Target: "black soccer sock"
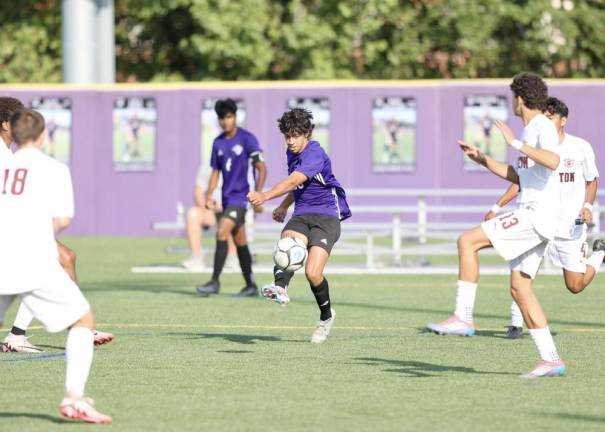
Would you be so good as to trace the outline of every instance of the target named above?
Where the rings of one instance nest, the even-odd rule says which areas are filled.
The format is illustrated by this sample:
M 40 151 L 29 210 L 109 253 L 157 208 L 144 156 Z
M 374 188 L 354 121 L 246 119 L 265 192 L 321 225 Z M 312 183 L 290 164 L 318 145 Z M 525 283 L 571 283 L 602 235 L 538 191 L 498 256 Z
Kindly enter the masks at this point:
M 242 273 L 246 283 L 246 287 L 254 284 L 254 279 L 252 271 L 252 258 L 249 249 L 247 245 L 237 246 L 237 253 Z
M 332 317 L 331 310 L 330 306 L 329 287 L 327 279 L 324 277 L 323 281 L 319 285 L 315 287 L 311 284 L 310 285 L 320 310 L 320 320 L 324 321 L 329 319 Z
M 26 334 L 26 330 L 21 329 L 17 327 L 13 326 L 10 332 L 11 333 L 18 336 L 20 335 L 24 335 Z
M 283 270 L 276 266 L 274 266 L 274 284 L 283 288 L 286 288 L 289 284 L 290 281 L 294 275 L 294 272 L 288 272 Z
M 217 240 L 216 242 L 216 246 L 214 258 L 214 263 L 212 279 L 218 281 L 222 272 L 225 262 L 227 257 L 228 245 L 227 241 L 223 241 Z

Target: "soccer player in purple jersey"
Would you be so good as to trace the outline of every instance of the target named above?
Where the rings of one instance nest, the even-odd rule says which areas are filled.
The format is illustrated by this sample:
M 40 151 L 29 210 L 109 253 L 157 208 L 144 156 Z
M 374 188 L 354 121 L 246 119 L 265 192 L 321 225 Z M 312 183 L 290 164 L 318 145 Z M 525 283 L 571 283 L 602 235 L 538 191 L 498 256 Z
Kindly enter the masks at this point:
M 237 296 L 253 297 L 259 294 L 252 273 L 252 258 L 247 243 L 245 224 L 245 216 L 247 208 L 247 195 L 250 190 L 248 179 L 248 171 L 251 161 L 258 174 L 256 181 L 256 191 L 262 191 L 266 177 L 266 168 L 258 141 L 254 135 L 245 129 L 237 127 L 236 120 L 237 104 L 231 99 L 216 101 L 215 109 L 223 132 L 214 140 L 211 157 L 212 172 L 206 193 L 206 208 L 213 210 L 216 204 L 213 195 L 219 180 L 219 175 L 223 176 L 222 197 L 223 212 L 218 226 L 212 278 L 206 283 L 197 287 L 196 291 L 202 296 L 219 293 L 220 287 L 219 279 L 223 269 L 227 255 L 229 234 L 233 235 L 242 272 L 246 285 Z M 255 206 L 256 213 L 262 211 L 262 207 Z
M 295 204 L 294 213 L 282 231 L 281 238 L 292 237 L 300 239 L 307 245 L 308 251 L 305 273 L 320 310 L 320 318 L 311 339 L 312 343 L 322 343 L 326 341 L 334 321 L 335 313 L 331 307 L 328 282 L 323 273 L 331 251 L 340 235 L 340 222 L 350 217 L 351 213 L 347 204 L 345 192 L 333 174 L 330 159 L 317 141 L 310 140 L 314 128 L 312 113 L 306 109 L 296 108 L 284 113 L 278 121 L 280 131 L 284 135 L 287 146 L 288 177 L 266 192 L 249 192 L 248 199 L 254 206 L 260 206 L 268 200 L 287 195 L 273 213 L 273 219 L 282 223 L 291 204 Z M 290 302 L 287 293 L 288 284 L 294 273 L 283 271 L 275 266 L 274 270 L 275 282 L 262 288 L 262 295 L 266 298 L 284 305 Z

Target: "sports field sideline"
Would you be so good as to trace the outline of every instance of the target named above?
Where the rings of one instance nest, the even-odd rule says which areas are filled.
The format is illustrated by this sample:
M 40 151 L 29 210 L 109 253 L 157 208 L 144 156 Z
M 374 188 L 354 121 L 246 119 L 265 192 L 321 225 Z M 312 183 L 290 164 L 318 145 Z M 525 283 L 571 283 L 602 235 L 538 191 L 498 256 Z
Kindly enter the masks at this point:
M 130 267 L 143 264 L 175 264 L 175 256 L 166 255 L 162 249 L 182 239 L 65 238 L 66 244 L 77 251 L 80 283 L 97 314 L 98 328 L 116 333 L 116 341 L 97 349 L 88 390 L 115 419 L 108 430 L 133 431 L 207 430 L 212 431 L 400 431 L 445 430 L 449 431 L 512 430 L 604 430 L 605 380 L 602 367 L 605 350 L 605 288 L 602 274 L 584 293 L 574 297 L 565 290 L 560 276 L 539 276 L 535 288 L 548 316 L 558 345 L 570 368 L 565 377 L 527 382 L 517 376 L 534 366 L 535 348 L 528 336 L 520 341 L 503 340 L 510 304 L 507 276 L 487 276 L 481 279 L 476 308 L 478 335 L 472 338 L 441 337 L 422 331 L 425 323 L 450 316 L 455 294 L 455 276 L 332 276 L 330 280 L 337 319 L 327 344 L 316 346 L 308 342 L 317 317 L 315 302 L 301 274 L 295 278 L 291 290 L 292 302 L 286 309 L 262 300 L 232 298 L 243 285 L 241 275 L 224 275 L 221 296 L 198 299 L 193 286 L 205 281 L 205 275 L 181 274 L 131 274 Z M 33 342 L 46 350 L 45 355 L 4 354 L 0 357 L 3 391 L 0 397 L 0 431 L 87 430 L 92 426 L 66 423 L 56 411 L 62 393 L 65 359 L 62 354 L 65 334 L 49 335 L 36 326 L 30 332 Z M 6 319 L 9 324 L 17 308 L 14 304 Z M 265 283 L 267 276 L 259 276 L 258 283 Z

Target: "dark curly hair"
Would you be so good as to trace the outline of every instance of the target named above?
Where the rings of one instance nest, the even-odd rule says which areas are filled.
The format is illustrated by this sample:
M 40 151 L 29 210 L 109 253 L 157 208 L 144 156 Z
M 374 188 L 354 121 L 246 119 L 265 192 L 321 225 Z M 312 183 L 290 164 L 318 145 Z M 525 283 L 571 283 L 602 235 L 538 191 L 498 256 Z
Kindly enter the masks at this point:
M 528 109 L 543 109 L 546 100 L 548 96 L 548 92 L 547 85 L 541 77 L 532 73 L 524 72 L 518 74 L 514 77 L 510 87 L 515 97 L 520 96 L 525 105 Z
M 545 102 L 545 111 L 553 115 L 557 114 L 561 117 L 565 117 L 567 118 L 569 114 L 569 110 L 567 106 L 564 102 L 557 98 L 553 97 L 549 97 Z
M 6 122 L 10 121 L 12 115 L 16 112 L 24 109 L 25 108 L 22 102 L 15 98 L 11 97 L 0 97 L 0 124 Z
M 303 108 L 295 108 L 289 111 L 286 111 L 278 121 L 280 132 L 285 135 L 294 136 L 303 135 L 310 138 L 315 125 L 312 123 L 313 115 L 311 111 Z
M 219 119 L 223 118 L 229 114 L 236 114 L 237 110 L 237 105 L 235 101 L 230 98 L 222 100 L 218 100 L 215 104 L 215 111 Z

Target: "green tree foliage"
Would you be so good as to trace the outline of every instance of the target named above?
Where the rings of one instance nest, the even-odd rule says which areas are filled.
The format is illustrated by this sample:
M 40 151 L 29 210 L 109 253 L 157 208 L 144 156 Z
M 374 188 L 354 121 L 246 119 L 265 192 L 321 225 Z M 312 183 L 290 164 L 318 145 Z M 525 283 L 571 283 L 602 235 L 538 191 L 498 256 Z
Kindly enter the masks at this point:
M 249 0 L 238 2 L 227 0 L 115 0 L 117 81 L 329 79 L 390 79 L 508 77 L 521 70 L 529 70 L 551 77 L 605 77 L 605 0 Z M 61 81 L 60 0 L 3 0 L 0 18 L 4 37 L 0 50 L 0 82 Z

